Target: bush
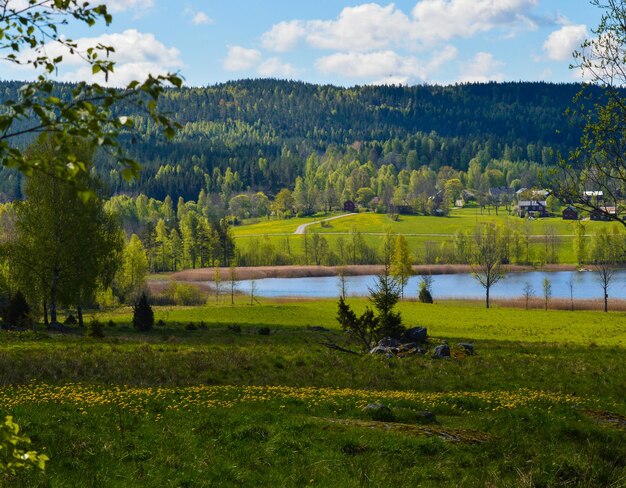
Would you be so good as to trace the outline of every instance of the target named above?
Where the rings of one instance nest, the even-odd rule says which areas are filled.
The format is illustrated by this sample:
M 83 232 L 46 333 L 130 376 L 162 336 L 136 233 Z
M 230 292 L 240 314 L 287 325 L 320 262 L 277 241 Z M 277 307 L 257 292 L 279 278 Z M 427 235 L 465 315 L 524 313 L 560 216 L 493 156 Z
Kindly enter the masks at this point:
M 432 284 L 432 276 L 428 275 L 421 276 L 421 279 L 419 285 L 419 289 L 418 298 L 421 303 L 433 303 L 432 292 L 431 294 Z
M 269 327 L 262 327 L 258 329 L 258 334 L 261 335 L 269 336 L 271 331 Z
M 19 327 L 27 327 L 31 324 L 30 315 L 30 308 L 23 294 L 19 290 L 17 293 L 12 296 L 7 308 L 6 315 L 6 321 L 8 326 Z
M 351 334 L 353 338 L 361 342 L 365 349 L 369 350 L 377 340 L 381 337 L 379 320 L 374 315 L 371 309 L 367 307 L 364 313 L 358 318 L 349 305 L 345 303 L 343 297 L 339 297 L 337 319 L 343 331 Z
M 204 295 L 198 287 L 189 284 L 173 282 L 168 285 L 166 292 L 166 295 L 173 301 L 175 305 L 182 306 L 202 305 L 205 301 Z
M 119 307 L 120 303 L 119 299 L 115 296 L 111 288 L 107 288 L 106 290 L 101 290 L 97 292 L 96 297 L 96 303 L 100 309 Z
M 157 323 L 155 324 L 160 327 L 164 327 L 166 325 L 164 321 L 162 320 L 164 319 L 159 319 Z
M 420 286 L 419 294 L 418 297 L 420 302 L 423 303 L 427 303 L 432 304 L 433 300 L 432 296 L 430 292 L 427 288 Z
M 105 336 L 104 331 L 104 326 L 101 322 L 94 318 L 88 325 L 87 332 L 87 336 L 93 338 L 102 338 Z
M 193 331 L 191 330 L 196 330 L 199 328 L 193 322 L 189 322 L 186 326 L 186 330 Z
M 116 324 L 113 320 L 109 320 L 108 325 L 110 327 L 115 327 L 116 325 Z
M 154 313 L 149 303 L 145 292 L 143 292 L 133 308 L 133 325 L 137 330 L 145 332 L 150 331 L 154 325 Z
M 68 326 L 71 325 L 76 325 L 77 323 L 77 319 L 71 314 L 67 316 L 63 324 Z

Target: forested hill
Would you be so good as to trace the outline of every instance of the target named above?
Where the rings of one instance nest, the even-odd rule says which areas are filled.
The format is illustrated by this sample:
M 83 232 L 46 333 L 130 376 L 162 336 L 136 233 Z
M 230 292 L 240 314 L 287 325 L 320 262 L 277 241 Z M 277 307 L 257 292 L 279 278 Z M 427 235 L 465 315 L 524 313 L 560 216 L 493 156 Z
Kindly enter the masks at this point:
M 484 165 L 493 159 L 544 164 L 554 164 L 557 151 L 565 152 L 577 143 L 580 133 L 562 116 L 581 85 L 524 82 L 402 87 L 386 86 L 340 87 L 274 80 L 243 80 L 202 88 L 187 88 L 166 93 L 160 103 L 162 108 L 182 124 L 183 128 L 173 142 L 166 142 L 146 120 L 140 119 L 141 137 L 127 148 L 132 156 L 142 162 L 144 170 L 140 179 L 130 186 L 119 177 L 114 165 L 102 155 L 98 162 L 99 171 L 112 192 L 142 192 L 159 199 L 167 195 L 195 198 L 201 188 L 218 192 L 226 173 L 232 173 L 232 190 L 254 189 L 274 193 L 282 187 L 293 187 L 296 177 L 303 174 L 306 161 L 312 155 L 335 159 L 340 166 L 355 160 L 362 164 L 370 160 L 374 165 L 391 164 L 398 170 L 430 165 L 435 170 L 444 165 L 466 170 L 471 159 L 479 157 Z M 19 186 L 15 178 L 0 172 L 0 192 L 7 198 L 19 197 Z M 3 81 L 0 85 L 0 97 L 12 97 L 21 84 Z

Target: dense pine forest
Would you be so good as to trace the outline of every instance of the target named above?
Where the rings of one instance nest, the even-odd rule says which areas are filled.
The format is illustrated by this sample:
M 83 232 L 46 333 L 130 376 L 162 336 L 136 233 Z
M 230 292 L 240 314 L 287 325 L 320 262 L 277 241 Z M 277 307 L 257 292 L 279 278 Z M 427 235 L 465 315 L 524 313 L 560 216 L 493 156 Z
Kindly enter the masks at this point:
M 347 177 L 355 167 L 371 163 L 372 172 L 389 165 L 394 172 L 418 170 L 425 165 L 437 172 L 443 167 L 468 172 L 472 160 L 480 162 L 482 172 L 494 160 L 508 166 L 523 167 L 550 165 L 577 144 L 580 134 L 575 121 L 568 121 L 564 114 L 581 85 L 524 82 L 402 87 L 396 86 L 368 86 L 347 88 L 276 80 L 242 80 L 206 87 L 167 91 L 160 101 L 161 108 L 183 126 L 173 141 L 167 142 L 149 121 L 138 114 L 133 106 L 120 107 L 120 115 L 134 115 L 140 134 L 126 139 L 129 155 L 142 163 L 143 170 L 139 180 L 126 182 L 107 154 L 99 154 L 97 160 L 98 174 L 111 193 L 143 194 L 163 201 L 164 197 L 195 199 L 201 190 L 228 197 L 243 191 L 262 191 L 272 198 L 282 188 L 294 188 L 298 177 L 305 177 L 307 162 L 312 156 L 330 172 L 338 171 Z M 0 199 L 7 200 L 21 198 L 21 176 L 0 167 Z M 0 100 L 16 98 L 21 82 L 1 82 Z M 72 85 L 59 85 L 59 94 L 67 95 Z

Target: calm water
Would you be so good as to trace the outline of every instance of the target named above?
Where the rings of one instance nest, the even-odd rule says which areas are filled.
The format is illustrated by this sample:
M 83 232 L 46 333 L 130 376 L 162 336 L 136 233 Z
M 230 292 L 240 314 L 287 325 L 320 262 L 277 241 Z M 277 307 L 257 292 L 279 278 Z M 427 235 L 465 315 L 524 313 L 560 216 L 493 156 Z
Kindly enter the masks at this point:
M 527 282 L 535 289 L 535 296 L 543 296 L 543 279 L 548 278 L 552 285 L 552 298 L 570 298 L 569 279 L 573 278 L 574 286 L 573 290 L 574 298 L 602 298 L 602 290 L 597 274 L 593 272 L 561 271 L 563 272 L 532 272 L 507 274 L 503 279 L 491 288 L 491 297 L 496 298 L 509 298 L 522 296 L 524 287 Z M 271 278 L 256 280 L 256 295 L 268 297 L 335 297 L 339 295 L 338 277 L 310 277 L 308 278 Z M 484 298 L 484 290 L 471 274 L 451 274 L 449 275 L 433 275 L 433 295 L 434 299 L 449 298 Z M 374 284 L 377 277 L 370 275 L 347 278 L 348 295 L 368 295 L 368 288 Z M 615 298 L 626 298 L 626 269 L 616 272 L 609 290 L 609 296 Z M 405 296 L 416 296 L 420 277 L 412 277 L 405 289 Z M 240 281 L 238 289 L 249 294 L 251 281 Z

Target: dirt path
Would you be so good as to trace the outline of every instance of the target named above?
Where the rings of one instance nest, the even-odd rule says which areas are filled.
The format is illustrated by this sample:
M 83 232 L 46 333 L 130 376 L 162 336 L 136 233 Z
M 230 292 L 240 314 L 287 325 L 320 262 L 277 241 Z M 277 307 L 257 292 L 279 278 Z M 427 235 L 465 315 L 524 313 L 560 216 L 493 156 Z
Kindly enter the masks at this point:
M 353 213 L 347 213 L 349 214 L 344 214 L 316 221 L 304 224 L 302 224 L 295 230 L 294 234 L 299 235 L 304 234 L 307 227 L 311 225 L 318 224 L 320 223 L 337 219 L 353 215 L 356 215 Z

